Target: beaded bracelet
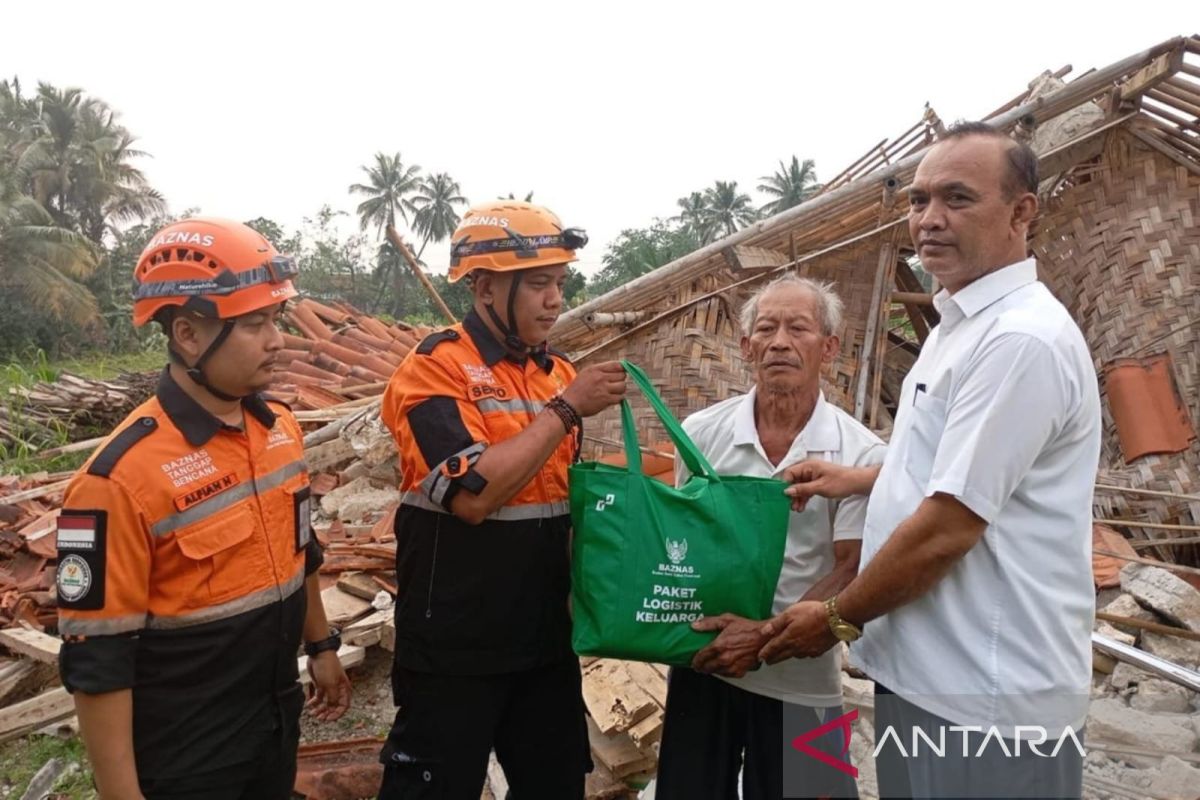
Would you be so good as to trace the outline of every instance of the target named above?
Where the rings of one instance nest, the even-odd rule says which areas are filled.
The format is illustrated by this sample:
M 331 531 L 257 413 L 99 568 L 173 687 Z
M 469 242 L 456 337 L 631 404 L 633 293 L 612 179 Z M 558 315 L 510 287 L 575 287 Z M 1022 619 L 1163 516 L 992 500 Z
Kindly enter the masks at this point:
M 569 433 L 576 428 L 582 428 L 582 418 L 573 406 L 568 402 L 564 400 L 560 395 L 547 402 L 546 407 L 557 415 L 564 426 L 566 432 Z

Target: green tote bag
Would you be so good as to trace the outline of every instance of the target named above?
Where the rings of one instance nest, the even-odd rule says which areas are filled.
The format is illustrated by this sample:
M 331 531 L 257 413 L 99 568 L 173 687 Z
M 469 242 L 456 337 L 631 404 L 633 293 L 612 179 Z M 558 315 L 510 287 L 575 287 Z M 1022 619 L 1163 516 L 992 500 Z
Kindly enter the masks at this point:
M 693 632 L 689 624 L 701 617 L 729 612 L 752 619 L 769 619 L 784 554 L 790 506 L 782 481 L 761 478 L 718 476 L 664 404 L 641 369 L 625 360 L 624 370 L 649 401 L 693 477 L 678 490 L 644 474 L 632 410 L 625 400 L 621 406 L 626 468 L 589 461 L 570 467 L 570 509 L 574 528 L 572 574 L 573 648 L 578 654 L 682 665 L 714 638 L 714 634 Z

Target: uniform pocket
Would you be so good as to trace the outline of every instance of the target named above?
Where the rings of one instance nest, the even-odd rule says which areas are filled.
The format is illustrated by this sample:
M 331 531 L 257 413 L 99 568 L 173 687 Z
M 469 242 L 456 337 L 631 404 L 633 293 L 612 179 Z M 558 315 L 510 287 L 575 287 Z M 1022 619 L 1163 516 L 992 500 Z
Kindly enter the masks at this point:
M 250 538 L 254 532 L 256 523 L 253 513 L 243 504 L 178 530 L 175 535 L 177 545 L 186 562 L 185 569 L 188 586 L 181 587 L 186 593 L 188 607 L 203 607 L 237 596 L 247 583 L 244 567 L 235 561 L 240 545 Z
M 947 401 L 922 391 L 917 391 L 914 395 L 903 456 L 903 462 L 906 470 L 923 489 L 928 484 L 940 440 L 944 430 L 947 412 Z

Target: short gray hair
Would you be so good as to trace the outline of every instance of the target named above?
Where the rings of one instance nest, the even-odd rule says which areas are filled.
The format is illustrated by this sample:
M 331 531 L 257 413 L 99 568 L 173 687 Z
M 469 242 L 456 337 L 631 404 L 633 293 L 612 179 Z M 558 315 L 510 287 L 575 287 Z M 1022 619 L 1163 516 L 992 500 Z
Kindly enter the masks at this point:
M 792 272 L 788 272 L 759 288 L 746 302 L 741 309 L 739 322 L 745 335 L 750 336 L 756 321 L 759 303 L 763 297 L 776 288 L 783 286 L 794 286 L 809 290 L 817 300 L 817 307 L 823 336 L 830 336 L 840 329 L 844 305 L 830 281 L 821 281 L 799 276 Z

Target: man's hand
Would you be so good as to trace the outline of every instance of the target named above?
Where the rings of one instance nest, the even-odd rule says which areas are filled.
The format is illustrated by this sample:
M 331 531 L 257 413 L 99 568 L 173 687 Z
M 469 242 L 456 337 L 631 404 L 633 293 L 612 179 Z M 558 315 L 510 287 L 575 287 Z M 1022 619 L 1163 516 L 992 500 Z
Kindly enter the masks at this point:
M 305 707 L 313 717 L 324 722 L 331 722 L 341 717 L 349 709 L 351 696 L 351 684 L 335 652 L 330 649 L 308 658 L 307 669 L 312 680 L 311 691 Z
M 803 511 L 809 499 L 815 495 L 831 499 L 840 499 L 853 495 L 869 495 L 879 471 L 878 466 L 858 467 L 841 465 L 816 459 L 808 459 L 785 468 L 782 479 L 792 485 L 784 491 L 792 500 L 792 508 L 796 511 Z
M 775 664 L 790 658 L 818 657 L 838 643 L 828 624 L 828 616 L 823 603 L 814 601 L 801 601 L 791 606 L 782 613 L 760 627 L 761 634 L 771 640 L 758 652 L 758 658 L 770 664 Z
M 691 667 L 699 672 L 739 678 L 759 666 L 758 652 L 768 638 L 763 634 L 761 621 L 755 621 L 727 613 L 714 617 L 705 617 L 692 623 L 693 630 L 704 632 L 719 631 L 717 638 L 694 656 Z
M 563 399 L 573 407 L 581 417 L 589 417 L 621 401 L 625 394 L 626 373 L 618 361 L 610 361 L 587 367 L 580 371 L 575 378 L 562 394 Z

